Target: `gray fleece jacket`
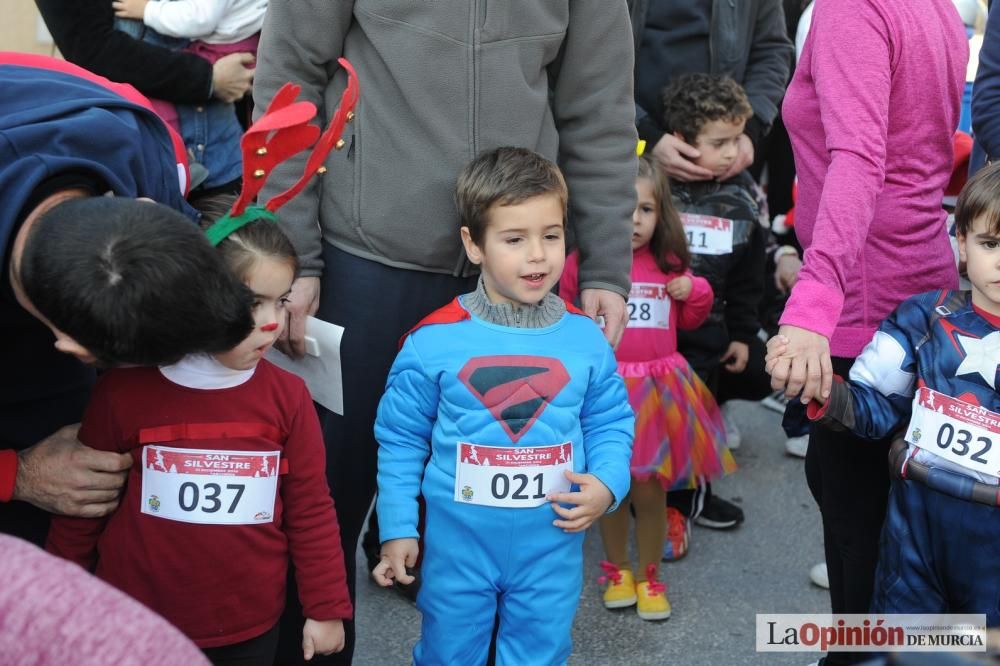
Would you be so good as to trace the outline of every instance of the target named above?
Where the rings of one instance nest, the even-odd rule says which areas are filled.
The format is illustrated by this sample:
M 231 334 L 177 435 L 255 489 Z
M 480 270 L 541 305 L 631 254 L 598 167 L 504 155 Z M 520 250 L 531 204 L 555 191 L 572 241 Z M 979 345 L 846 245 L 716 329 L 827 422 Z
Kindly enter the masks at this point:
M 633 51 L 627 6 L 623 0 L 271 0 L 262 34 L 254 90 L 258 114 L 287 80 L 303 85 L 302 98 L 315 102 L 329 119 L 347 80 L 335 59 L 344 55 L 355 66 L 362 90 L 355 120 L 345 133 L 346 148 L 327 159 L 328 173 L 280 211 L 283 225 L 299 252 L 304 277 L 322 274 L 321 239 L 351 254 L 395 267 L 457 275 L 474 273 L 462 250 L 453 193 L 459 170 L 482 150 L 509 145 L 533 149 L 560 164 L 570 189 L 570 223 L 581 252 L 581 287 L 610 289 L 626 296 L 629 288 L 631 216 L 635 201 L 636 141 L 632 87 Z M 285 163 L 269 180 L 261 200 L 287 188 L 303 170 L 304 156 Z

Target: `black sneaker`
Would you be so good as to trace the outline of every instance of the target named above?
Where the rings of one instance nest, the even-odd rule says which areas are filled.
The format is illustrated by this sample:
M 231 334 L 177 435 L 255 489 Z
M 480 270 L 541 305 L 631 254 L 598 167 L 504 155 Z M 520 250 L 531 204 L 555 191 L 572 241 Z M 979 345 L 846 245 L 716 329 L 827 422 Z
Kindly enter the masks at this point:
M 706 503 L 700 515 L 694 519 L 694 523 L 702 527 L 720 530 L 732 529 L 744 521 L 744 513 L 741 508 L 732 503 L 712 495 Z

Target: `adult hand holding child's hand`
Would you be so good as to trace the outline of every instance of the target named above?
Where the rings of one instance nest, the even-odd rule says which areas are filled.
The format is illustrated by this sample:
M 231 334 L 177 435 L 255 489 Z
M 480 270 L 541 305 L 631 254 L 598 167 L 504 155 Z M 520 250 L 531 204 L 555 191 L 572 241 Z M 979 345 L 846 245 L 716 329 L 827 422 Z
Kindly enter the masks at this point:
M 415 567 L 419 553 L 419 547 L 418 540 L 414 538 L 401 538 L 387 541 L 382 545 L 380 563 L 372 570 L 372 577 L 380 586 L 387 587 L 393 585 L 394 579 L 406 586 L 416 579 L 407 572 L 407 567 Z
M 553 509 L 563 520 L 554 520 L 553 524 L 568 533 L 585 531 L 588 527 L 605 513 L 615 500 L 611 492 L 594 474 L 582 474 L 566 471 L 565 476 L 570 482 L 579 486 L 579 490 L 575 492 L 553 493 L 547 496 Z M 560 503 L 577 505 L 573 508 L 564 508 Z

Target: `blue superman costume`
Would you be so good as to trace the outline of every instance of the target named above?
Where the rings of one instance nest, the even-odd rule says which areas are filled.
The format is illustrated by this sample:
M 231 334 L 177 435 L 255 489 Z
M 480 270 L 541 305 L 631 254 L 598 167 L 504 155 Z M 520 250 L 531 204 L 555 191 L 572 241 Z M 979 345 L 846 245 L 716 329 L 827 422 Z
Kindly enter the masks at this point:
M 570 460 L 573 471 L 593 474 L 610 489 L 616 504 L 629 490 L 629 466 L 634 420 L 612 350 L 596 325 L 579 311 L 567 311 L 554 324 L 539 328 L 513 328 L 490 323 L 467 312 L 460 298 L 428 317 L 409 334 L 392 368 L 374 427 L 379 445 L 377 506 L 382 541 L 417 536 L 419 494 L 426 500 L 425 548 L 418 605 L 423 615 L 422 636 L 414 651 L 415 664 L 485 664 L 495 617 L 499 614 L 497 664 L 564 664 L 571 650 L 570 631 L 582 585 L 582 533 L 568 534 L 551 524 L 558 517 L 543 499 Z
M 862 437 L 881 440 L 904 426 L 906 445 L 897 440 L 890 463 L 893 478 L 886 521 L 883 529 L 871 611 L 879 613 L 985 613 L 990 627 L 1000 624 L 997 591 L 1000 586 L 1000 492 L 1000 396 L 995 388 L 1000 357 L 1000 319 L 973 306 L 968 292 L 936 291 L 908 298 L 887 318 L 854 364 L 847 383 L 837 377 L 830 398 L 821 406 L 814 401 L 809 407 L 809 416 L 833 426 L 841 425 Z

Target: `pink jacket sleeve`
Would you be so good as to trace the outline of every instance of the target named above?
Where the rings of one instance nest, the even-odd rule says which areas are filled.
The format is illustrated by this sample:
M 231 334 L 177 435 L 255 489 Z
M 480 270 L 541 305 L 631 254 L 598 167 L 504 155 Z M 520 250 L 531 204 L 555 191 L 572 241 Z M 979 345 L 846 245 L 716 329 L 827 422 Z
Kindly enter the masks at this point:
M 579 295 L 579 256 L 578 252 L 574 252 L 566 258 L 566 260 L 562 275 L 559 281 L 559 296 L 574 304 Z
M 677 326 L 679 330 L 692 330 L 697 328 L 704 322 L 711 310 L 714 298 L 714 292 L 709 282 L 703 277 L 695 276 L 688 270 L 684 275 L 692 280 L 692 289 L 691 293 L 686 301 L 673 301 L 678 313 Z
M 815 86 L 830 162 L 820 198 L 811 244 L 804 254 L 804 265 L 780 321 L 832 337 L 843 307 L 845 286 L 861 254 L 873 217 L 877 198 L 884 186 L 890 96 L 894 46 L 890 29 L 875 3 L 868 0 L 840 0 L 823 4 L 815 11 L 811 32 L 811 66 L 809 74 Z

